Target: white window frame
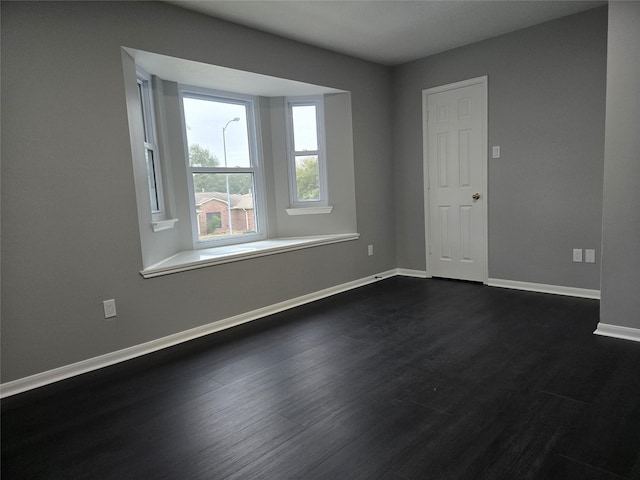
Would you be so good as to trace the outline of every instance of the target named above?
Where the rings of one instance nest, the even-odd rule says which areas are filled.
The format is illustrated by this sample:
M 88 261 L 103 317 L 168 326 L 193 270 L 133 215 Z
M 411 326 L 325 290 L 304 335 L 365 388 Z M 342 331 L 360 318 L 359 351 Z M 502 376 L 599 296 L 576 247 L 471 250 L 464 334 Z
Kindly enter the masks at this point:
M 290 203 L 292 209 L 323 207 L 328 206 L 328 196 L 326 164 L 325 130 L 324 117 L 324 100 L 322 95 L 317 96 L 297 97 L 286 97 L 286 134 Z M 293 116 L 292 108 L 296 106 L 316 106 L 317 151 L 295 151 Z M 297 187 L 295 157 L 304 154 L 317 155 L 318 159 L 319 189 L 319 194 L 320 198 L 317 200 L 301 200 L 297 198 Z
M 192 230 L 193 245 L 194 249 L 210 248 L 220 246 L 240 244 L 267 239 L 266 201 L 263 166 L 261 154 L 261 141 L 258 112 L 258 98 L 254 96 L 238 94 L 186 85 L 179 85 L 179 99 L 187 178 L 187 184 L 189 195 L 189 208 Z M 199 98 L 219 102 L 239 104 L 244 104 L 247 109 L 247 123 L 250 163 L 251 167 L 194 167 L 189 164 L 189 149 L 183 99 L 186 97 L 191 98 Z M 226 238 L 206 240 L 200 240 L 198 230 L 199 226 L 195 204 L 195 195 L 193 179 L 193 173 L 249 173 L 253 174 L 254 196 L 254 218 L 256 233 L 243 233 L 230 235 Z
M 149 189 L 150 208 L 152 217 L 152 221 L 158 221 L 165 220 L 165 205 L 162 172 L 159 149 L 153 96 L 152 81 L 152 77 L 141 69 L 136 68 L 138 94 L 141 95 L 141 101 L 143 125 L 143 156 L 147 170 L 147 176 L 149 177 L 148 163 L 146 157 L 146 152 L 151 151 L 153 159 L 152 162 L 154 171 L 153 175 L 156 193 L 157 209 L 153 209 L 153 203 L 151 200 L 151 190 Z M 144 137 L 146 133 L 146 140 Z

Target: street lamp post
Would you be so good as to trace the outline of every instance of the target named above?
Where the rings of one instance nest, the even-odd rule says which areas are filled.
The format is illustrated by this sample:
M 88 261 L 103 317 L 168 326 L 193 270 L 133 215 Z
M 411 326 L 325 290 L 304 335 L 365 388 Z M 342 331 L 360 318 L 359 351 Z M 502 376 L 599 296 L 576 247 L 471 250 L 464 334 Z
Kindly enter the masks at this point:
M 229 174 L 225 172 L 226 183 L 227 203 L 227 207 L 229 230 L 229 234 L 233 234 L 232 222 L 231 213 L 231 205 L 229 185 Z M 240 117 L 235 117 L 227 122 L 222 129 L 223 145 L 224 163 L 226 169 L 227 167 L 226 139 L 225 132 L 226 134 L 226 129 L 230 123 L 240 121 Z

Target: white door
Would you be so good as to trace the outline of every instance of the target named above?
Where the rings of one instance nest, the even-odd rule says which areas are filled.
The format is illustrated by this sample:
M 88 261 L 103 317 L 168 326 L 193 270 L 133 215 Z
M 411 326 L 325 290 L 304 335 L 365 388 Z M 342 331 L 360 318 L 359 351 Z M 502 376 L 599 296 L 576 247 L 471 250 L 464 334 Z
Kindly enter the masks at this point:
M 425 172 L 427 189 L 425 193 L 426 213 L 428 269 L 431 276 L 486 282 L 487 249 L 486 244 L 486 107 L 486 76 L 476 79 L 423 91 L 424 101 Z

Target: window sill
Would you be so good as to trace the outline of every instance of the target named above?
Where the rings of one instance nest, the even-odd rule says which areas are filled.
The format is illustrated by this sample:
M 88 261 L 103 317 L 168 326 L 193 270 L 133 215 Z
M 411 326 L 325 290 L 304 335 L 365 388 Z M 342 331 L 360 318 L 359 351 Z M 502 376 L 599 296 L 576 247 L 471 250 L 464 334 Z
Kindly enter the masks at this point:
M 149 278 L 206 267 L 302 249 L 359 239 L 360 235 L 356 232 L 346 234 L 337 234 L 289 238 L 279 238 L 259 241 L 243 244 L 180 252 L 162 261 L 148 267 L 140 272 L 144 278 Z
M 151 222 L 151 225 L 154 232 L 157 232 L 174 228 L 175 224 L 178 220 L 177 218 L 173 218 L 175 219 L 160 220 Z
M 325 207 L 312 207 L 290 208 L 286 209 L 287 215 L 299 215 L 320 214 L 326 214 L 331 213 L 333 206 L 327 206 Z

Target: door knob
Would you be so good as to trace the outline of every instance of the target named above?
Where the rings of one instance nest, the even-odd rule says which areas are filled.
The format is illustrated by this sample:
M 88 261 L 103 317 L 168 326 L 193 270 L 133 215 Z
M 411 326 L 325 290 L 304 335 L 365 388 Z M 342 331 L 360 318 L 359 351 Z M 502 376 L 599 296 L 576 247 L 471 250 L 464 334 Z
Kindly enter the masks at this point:
M 480 199 L 480 194 L 478 193 L 474 193 L 472 196 L 473 200 L 477 200 Z

